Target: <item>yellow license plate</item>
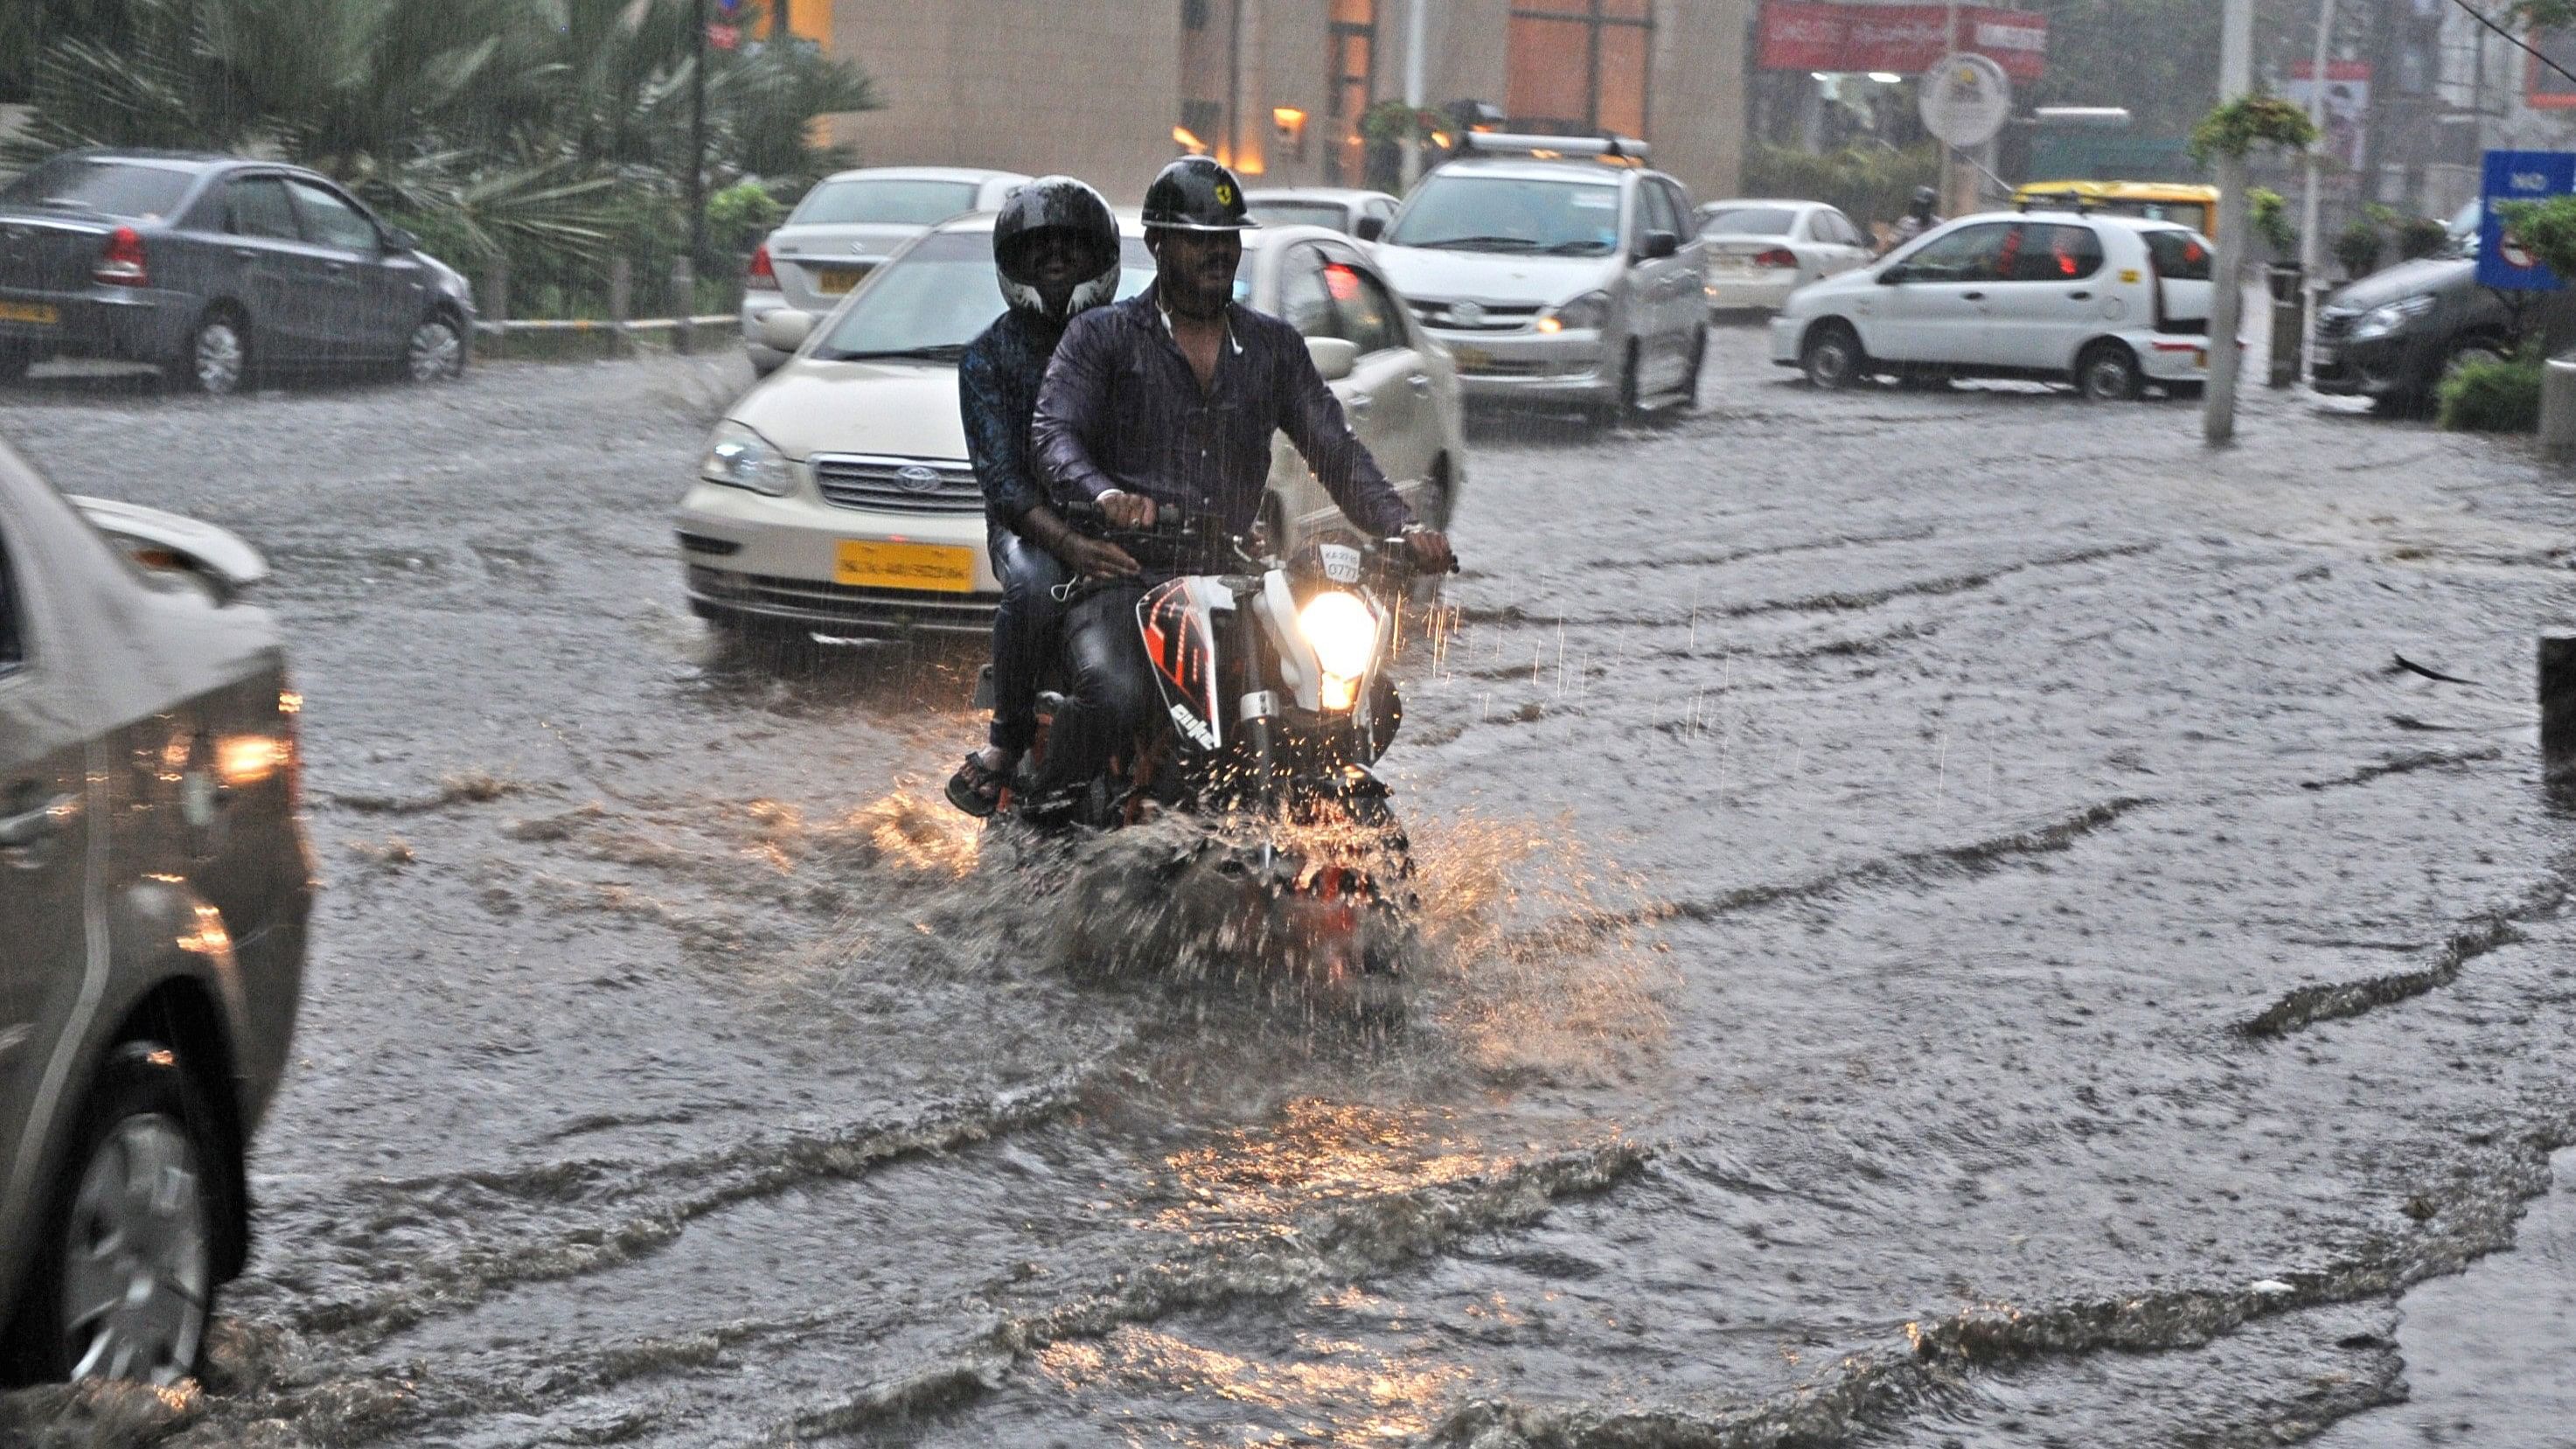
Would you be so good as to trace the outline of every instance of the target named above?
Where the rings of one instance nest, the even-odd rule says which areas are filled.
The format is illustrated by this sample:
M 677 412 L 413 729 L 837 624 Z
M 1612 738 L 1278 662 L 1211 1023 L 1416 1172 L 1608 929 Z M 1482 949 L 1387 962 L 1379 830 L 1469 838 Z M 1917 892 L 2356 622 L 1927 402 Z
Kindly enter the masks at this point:
M 1473 370 L 1483 368 L 1491 362 L 1492 357 L 1490 353 L 1482 349 L 1469 346 L 1453 346 L 1451 350 L 1455 364 L 1460 368 Z
M 9 302 L 0 301 L 0 321 L 10 321 L 45 326 L 58 325 L 59 317 L 57 309 L 53 305 Z
M 827 294 L 844 294 L 852 290 L 866 274 L 865 269 L 851 268 L 820 268 L 816 275 L 816 287 L 819 292 Z
M 974 587 L 976 551 L 972 547 L 885 541 L 844 540 L 837 544 L 834 582 L 846 586 L 970 593 Z

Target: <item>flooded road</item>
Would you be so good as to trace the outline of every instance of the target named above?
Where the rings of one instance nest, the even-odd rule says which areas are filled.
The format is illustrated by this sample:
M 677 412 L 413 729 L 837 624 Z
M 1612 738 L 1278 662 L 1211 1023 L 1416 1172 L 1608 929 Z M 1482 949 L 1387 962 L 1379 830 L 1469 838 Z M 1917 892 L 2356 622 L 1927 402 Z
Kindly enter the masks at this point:
M 936 792 L 979 728 L 965 711 L 972 654 L 842 649 L 783 664 L 717 648 L 683 608 L 665 513 L 743 368 L 725 360 L 483 369 L 453 389 L 321 388 L 222 404 L 38 387 L 0 394 L 0 429 L 63 486 L 206 516 L 268 550 L 304 696 L 311 821 L 326 874 L 295 1067 L 252 1160 L 261 1234 L 202 1395 L 46 1390 L 0 1399 L 0 1422 L 41 1441 L 231 1445 L 1407 1443 L 1467 1446 L 2270 1444 L 2395 1424 L 2410 1380 L 2406 1290 L 2506 1246 L 2576 1128 L 2568 822 L 2535 789 L 2532 637 L 2572 610 L 2570 483 L 2517 451 L 2250 392 L 2239 450 L 2206 455 L 2190 410 L 1999 389 L 1821 395 L 1787 382 L 1750 329 L 1715 333 L 1702 412 L 1664 428 L 1480 430 L 1458 517 L 1457 630 L 1406 654 L 1406 729 L 1386 761 L 1423 860 L 1427 945 L 1408 1031 L 1380 1042 L 1220 992 L 1090 971 L 1085 890 L 1153 841 L 1113 841 L 1050 877 L 983 844 Z M 2541 1443 L 2563 1417 L 2538 1399 L 2481 1413 L 2494 1443 Z M 2479 1302 L 2453 1299 L 2451 1377 L 2477 1379 Z M 2509 1296 L 2517 1254 L 2442 1287 Z M 2495 1321 L 2565 1323 L 2543 1299 Z

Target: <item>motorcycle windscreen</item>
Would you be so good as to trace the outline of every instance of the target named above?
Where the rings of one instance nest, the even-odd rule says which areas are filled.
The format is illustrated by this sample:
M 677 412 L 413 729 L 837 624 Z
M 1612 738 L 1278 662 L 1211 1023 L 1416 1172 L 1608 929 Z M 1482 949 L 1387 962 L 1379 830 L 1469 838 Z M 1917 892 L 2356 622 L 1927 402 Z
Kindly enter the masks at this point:
M 1136 606 L 1140 630 L 1163 702 L 1178 731 L 1194 746 L 1210 753 L 1220 748 L 1224 735 L 1218 700 L 1217 661 L 1213 615 L 1220 586 L 1201 578 L 1179 577 L 1150 589 Z

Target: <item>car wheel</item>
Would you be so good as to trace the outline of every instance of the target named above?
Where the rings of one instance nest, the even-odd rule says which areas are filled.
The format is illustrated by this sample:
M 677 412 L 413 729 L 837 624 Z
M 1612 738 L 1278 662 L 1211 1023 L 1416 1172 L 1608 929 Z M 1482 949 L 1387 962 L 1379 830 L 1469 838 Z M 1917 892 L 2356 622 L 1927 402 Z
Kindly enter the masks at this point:
M 1695 329 L 1692 351 L 1686 373 L 1680 387 L 1680 398 L 1684 410 L 1696 410 L 1708 344 L 1708 335 L 1706 326 Z
M 250 379 L 251 361 L 246 327 L 241 318 L 229 311 L 215 311 L 202 318 L 190 336 L 186 348 L 171 369 L 173 378 L 181 387 L 211 396 L 228 396 L 238 393 Z
M 2107 340 L 2094 343 L 2077 361 L 2076 382 L 2080 396 L 2093 401 L 2127 401 L 2138 397 L 2143 383 L 2143 375 L 2135 356 L 2125 344 Z
M 134 1041 L 113 1049 L 78 1115 L 13 1331 L 16 1365 L 31 1377 L 54 1380 L 100 1377 L 143 1380 L 166 1388 L 199 1373 L 214 1292 L 216 1245 L 239 1164 L 204 1097 L 174 1052 L 157 1042 Z
M 432 314 L 417 325 L 409 338 L 404 355 L 404 373 L 412 382 L 421 383 L 451 380 L 461 375 L 465 365 L 465 341 L 453 315 L 441 312 Z
M 1864 376 L 1867 361 L 1859 339 L 1847 323 L 1835 320 L 1818 324 L 1809 332 L 1801 352 L 1801 365 L 1808 382 L 1820 390 L 1840 390 L 1856 385 Z

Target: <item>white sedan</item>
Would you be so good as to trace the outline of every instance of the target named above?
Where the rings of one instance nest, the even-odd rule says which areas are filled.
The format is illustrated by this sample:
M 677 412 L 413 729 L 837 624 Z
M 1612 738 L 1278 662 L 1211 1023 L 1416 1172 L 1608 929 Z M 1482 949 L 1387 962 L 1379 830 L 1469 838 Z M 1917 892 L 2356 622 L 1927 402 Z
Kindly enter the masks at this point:
M 988 630 L 1000 589 L 987 556 L 983 498 L 968 462 L 955 373 L 959 355 L 1003 310 L 993 265 L 990 214 L 944 222 L 884 264 L 822 321 L 785 309 L 764 320 L 768 342 L 793 356 L 728 410 L 675 517 L 691 611 L 734 634 L 888 638 L 918 631 L 979 634 Z M 1357 434 L 1422 519 L 1445 527 L 1466 480 L 1458 383 L 1447 355 L 1422 335 L 1403 302 L 1350 237 L 1316 226 L 1287 226 L 1248 231 L 1237 298 L 1296 324 Z M 1276 436 L 1264 520 L 1284 548 L 1317 531 L 1348 526 L 1284 436 Z M 1138 227 L 1124 223 L 1122 297 L 1142 290 L 1154 273 Z
M 1866 265 L 1874 254 L 1864 234 L 1837 208 L 1818 202 L 1744 199 L 1711 203 L 1698 209 L 1699 237 L 1705 245 L 1707 303 L 1712 313 L 1778 309 L 1798 287 Z
M 740 316 L 746 350 L 756 372 L 765 374 L 784 362 L 787 354 L 764 343 L 761 320 L 771 311 L 791 308 L 813 313 L 829 310 L 892 253 L 942 220 L 965 213 L 994 210 L 1029 176 L 1013 172 L 947 167 L 881 167 L 839 172 L 814 186 L 779 227 L 754 250 L 746 269 Z
M 2088 399 L 2132 398 L 2151 382 L 2174 394 L 2189 394 L 2205 382 L 2213 289 L 2210 243 L 2182 225 L 2116 215 L 2032 212 L 1983 214 L 1950 221 L 1874 265 L 1813 284 L 1792 295 L 1770 327 L 1771 355 L 1776 364 L 1800 368 L 1815 386 L 1839 389 L 1886 372 L 1905 380 L 1973 376 L 2072 381 Z

